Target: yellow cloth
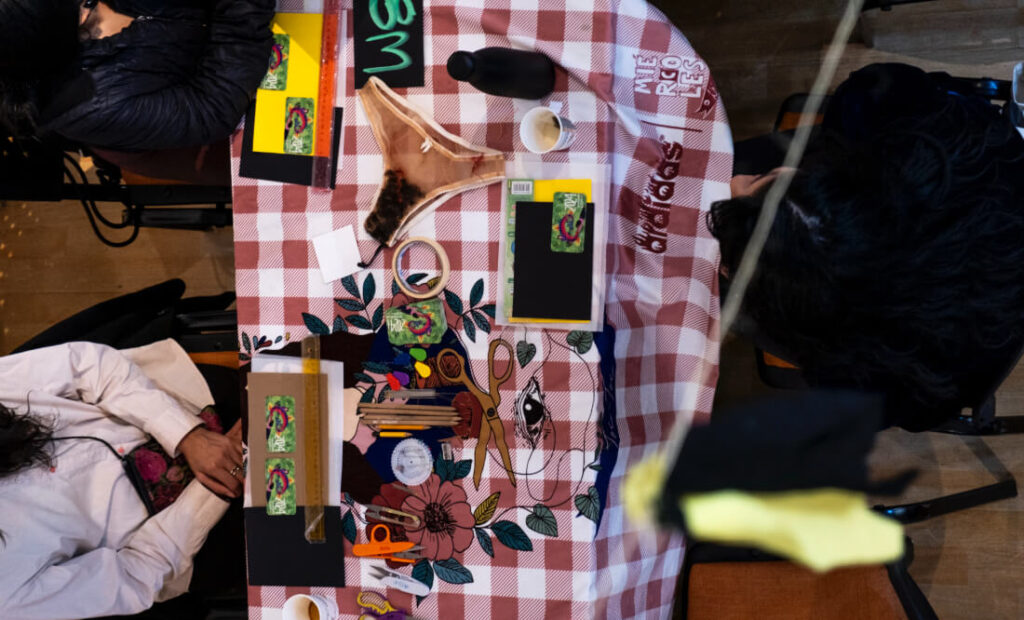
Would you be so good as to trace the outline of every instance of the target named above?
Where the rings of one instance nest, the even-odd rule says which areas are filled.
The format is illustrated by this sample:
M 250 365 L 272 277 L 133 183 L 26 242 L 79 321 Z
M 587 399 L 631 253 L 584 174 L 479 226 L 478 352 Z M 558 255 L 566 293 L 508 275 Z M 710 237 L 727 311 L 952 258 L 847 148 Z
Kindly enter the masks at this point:
M 666 466 L 663 454 L 658 454 L 630 468 L 626 475 L 621 491 L 626 515 L 633 522 L 643 524 L 651 524 L 655 522 L 657 504 L 664 489 L 664 483 L 666 476 Z
M 696 538 L 712 542 L 756 547 L 776 554 L 820 572 L 842 566 L 885 563 L 899 559 L 904 553 L 904 539 L 901 524 L 869 510 L 864 493 L 838 489 L 819 489 L 776 493 L 749 493 L 730 490 L 686 495 L 679 500 L 689 532 Z

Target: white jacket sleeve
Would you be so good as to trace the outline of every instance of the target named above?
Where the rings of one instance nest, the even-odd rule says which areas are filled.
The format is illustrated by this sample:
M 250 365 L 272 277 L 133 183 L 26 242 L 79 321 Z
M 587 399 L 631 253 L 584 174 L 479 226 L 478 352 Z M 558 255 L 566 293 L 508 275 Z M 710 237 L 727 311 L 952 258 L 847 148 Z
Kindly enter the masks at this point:
M 120 549 L 100 548 L 47 567 L 0 602 L 0 616 L 6 620 L 70 620 L 111 615 L 132 615 L 149 608 L 166 583 L 182 580 L 191 574 L 193 558 L 205 541 L 210 530 L 225 513 L 228 504 L 203 487 L 198 481 L 193 481 L 173 504 L 145 522 L 128 540 L 126 545 Z M 33 549 L 11 549 L 15 553 L 32 553 Z M 19 537 L 11 536 L 11 543 L 16 545 Z
M 176 457 L 178 443 L 192 429 L 202 423 L 201 419 L 185 411 L 175 399 L 156 387 L 139 368 L 118 351 L 108 346 L 83 342 L 74 342 L 25 352 L 0 358 L 0 392 L 9 393 L 26 392 L 30 403 L 32 393 L 37 391 L 95 405 L 104 412 L 141 429 L 156 439 L 168 454 Z

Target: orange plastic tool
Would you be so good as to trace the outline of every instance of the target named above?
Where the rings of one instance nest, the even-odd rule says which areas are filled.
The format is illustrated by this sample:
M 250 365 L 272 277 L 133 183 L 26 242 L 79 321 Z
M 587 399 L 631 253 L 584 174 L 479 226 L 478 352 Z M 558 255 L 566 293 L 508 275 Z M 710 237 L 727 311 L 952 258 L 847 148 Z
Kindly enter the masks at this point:
M 415 546 L 414 542 L 391 541 L 391 532 L 389 527 L 383 524 L 377 524 L 372 528 L 369 543 L 353 545 L 353 554 L 360 557 L 386 557 L 392 554 L 411 550 Z M 378 537 L 378 532 L 383 530 L 383 537 Z

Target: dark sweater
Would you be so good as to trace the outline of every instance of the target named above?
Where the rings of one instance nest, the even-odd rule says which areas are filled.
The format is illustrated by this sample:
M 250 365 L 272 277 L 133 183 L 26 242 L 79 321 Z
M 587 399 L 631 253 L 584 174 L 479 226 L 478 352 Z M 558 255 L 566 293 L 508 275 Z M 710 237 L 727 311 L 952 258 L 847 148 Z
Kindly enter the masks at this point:
M 116 36 L 84 42 L 79 62 L 83 72 L 76 78 L 60 85 L 39 118 L 42 129 L 88 145 L 122 151 L 162 150 L 197 146 L 227 137 L 235 129 L 266 71 L 272 37 L 269 25 L 274 14 L 275 0 L 110 0 L 111 7 L 136 19 L 130 26 Z

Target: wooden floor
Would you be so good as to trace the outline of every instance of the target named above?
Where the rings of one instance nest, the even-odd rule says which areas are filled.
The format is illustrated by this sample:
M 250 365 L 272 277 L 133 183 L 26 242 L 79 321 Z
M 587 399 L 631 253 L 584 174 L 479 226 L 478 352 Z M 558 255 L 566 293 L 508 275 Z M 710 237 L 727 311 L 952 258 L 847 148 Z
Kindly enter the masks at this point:
M 157 230 L 143 230 L 136 242 L 125 248 L 109 248 L 101 244 L 89 227 L 84 211 L 78 203 L 9 203 L 0 203 L 0 353 L 5 354 L 52 324 L 101 301 L 176 277 L 186 281 L 188 295 L 202 295 L 234 290 L 234 268 L 231 229 L 208 232 Z M 103 209 L 109 219 L 120 220 L 119 207 L 107 204 Z M 112 239 L 122 238 L 114 231 L 108 233 Z
M 233 265 L 230 229 L 212 232 L 144 231 L 136 243 L 125 249 L 109 249 L 94 238 L 81 207 L 74 203 L 42 204 L 0 203 L 0 353 L 5 353 L 54 322 L 99 301 L 174 277 L 184 278 L 191 294 L 209 294 L 233 289 Z M 660 0 L 660 4 L 709 63 L 728 110 L 736 139 L 767 132 L 782 100 L 790 93 L 808 89 L 843 5 L 840 0 Z M 1024 499 L 1016 499 L 908 528 L 918 550 L 912 572 L 943 619 L 1024 619 Z M 896 60 L 957 75 L 1007 77 L 1015 61 L 1024 58 L 1020 0 L 943 0 L 866 15 L 845 55 L 836 81 L 852 70 L 870 62 Z M 891 431 L 881 435 L 873 461 L 881 470 L 913 465 L 923 472 L 908 494 L 909 500 L 958 491 L 988 483 L 1001 464 L 1024 480 L 1024 438 L 1014 437 L 964 441 L 956 437 Z M 728 343 L 723 353 L 721 399 L 724 403 L 759 391 L 751 355 L 743 343 Z M 1024 370 L 1019 369 L 998 394 L 1002 412 L 1024 414 Z
M 1024 618 L 1024 496 L 909 526 L 906 530 L 916 548 L 911 572 L 942 620 L 1015 620 Z M 914 468 L 920 473 L 902 497 L 873 498 L 872 502 L 893 505 L 918 501 L 980 487 L 996 481 L 996 476 L 1010 472 L 1019 480 L 1024 480 L 1024 436 L 966 438 L 936 433 L 910 433 L 896 429 L 880 433 L 869 463 L 878 476 Z M 759 382 L 751 344 L 731 336 L 722 347 L 721 379 L 717 390 L 715 409 L 722 409 L 749 399 L 776 393 Z M 997 411 L 1005 415 L 1024 415 L 1024 366 L 1019 366 L 997 394 Z
M 768 132 L 785 96 L 810 89 L 824 51 L 846 2 L 840 0 L 663 0 L 654 2 L 671 17 L 710 66 L 728 112 L 735 139 L 741 139 Z M 942 620 L 997 620 L 1024 619 L 1024 498 L 1018 498 L 908 527 L 917 551 L 911 571 Z M 1010 78 L 1014 64 L 1023 59 L 1024 2 L 1017 0 L 940 0 L 924 4 L 865 13 L 842 60 L 834 84 L 842 81 L 849 72 L 872 62 L 902 62 L 959 76 Z M 974 488 L 994 481 L 993 471 L 1008 470 L 1024 481 L 1024 436 L 965 439 L 933 433 L 913 434 L 894 430 L 881 433 L 871 463 L 880 471 L 914 467 L 922 472 L 903 498 L 886 498 L 885 503 L 903 503 Z M 750 345 L 732 340 L 723 348 L 722 377 L 718 390 L 720 403 L 729 403 L 766 391 L 758 382 Z M 997 409 L 1004 414 L 1024 415 L 1024 368 L 1019 368 L 999 392 Z

